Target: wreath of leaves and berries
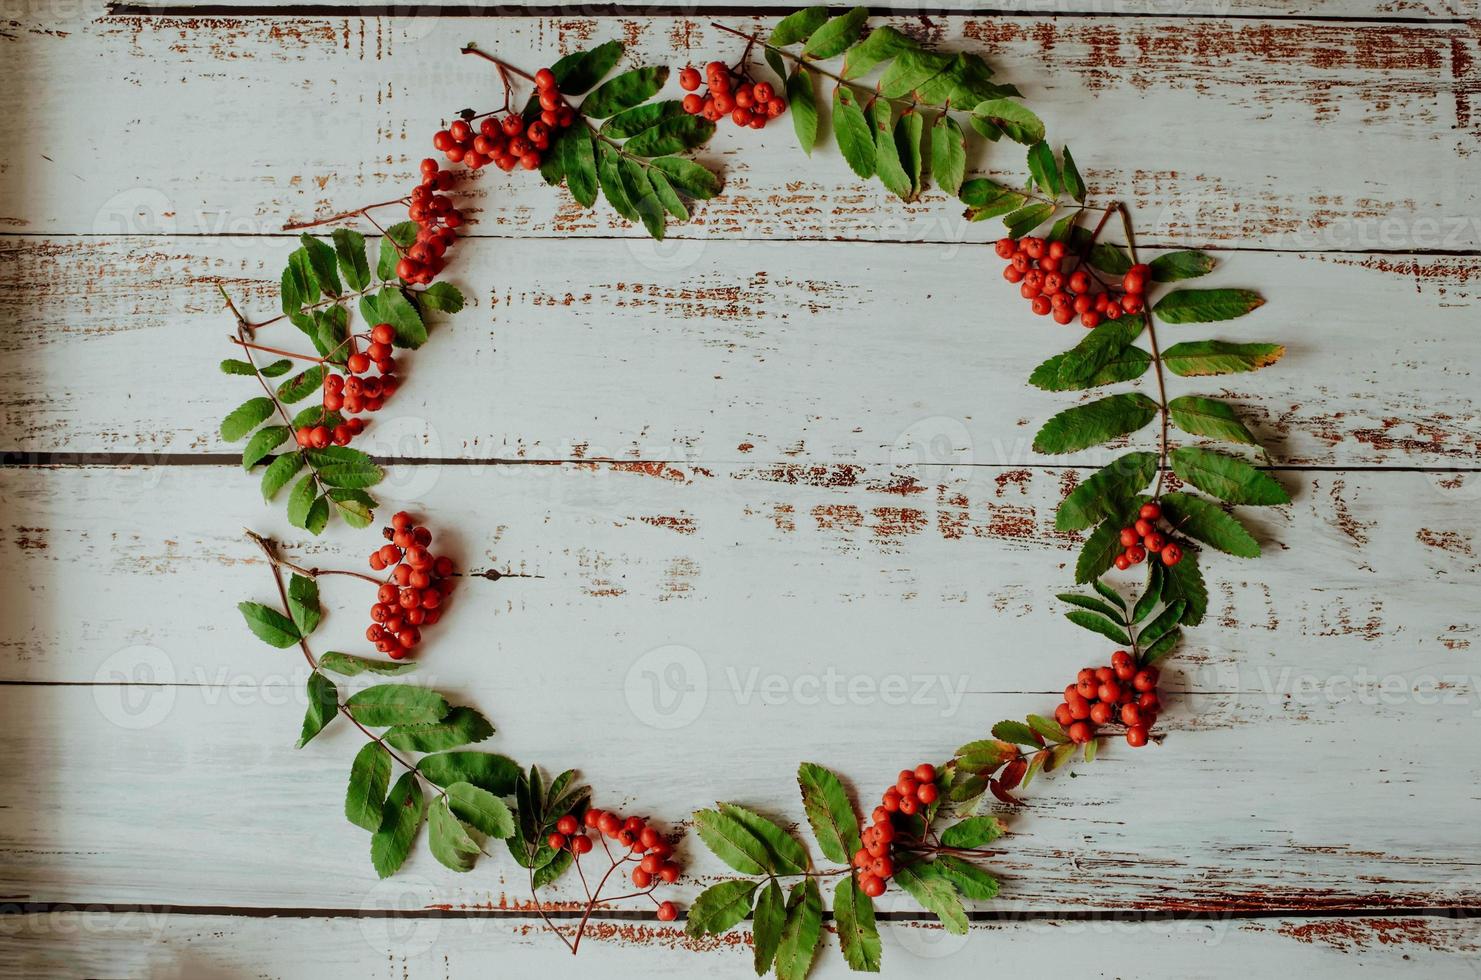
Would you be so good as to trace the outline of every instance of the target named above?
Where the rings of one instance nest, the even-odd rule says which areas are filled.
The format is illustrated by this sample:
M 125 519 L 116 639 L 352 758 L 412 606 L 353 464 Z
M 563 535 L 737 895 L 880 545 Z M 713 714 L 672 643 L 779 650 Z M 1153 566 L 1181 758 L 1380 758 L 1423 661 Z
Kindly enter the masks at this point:
M 836 879 L 830 907 L 844 958 L 853 970 L 878 971 L 882 952 L 873 903 L 893 882 L 953 933 L 968 930 L 967 903 L 992 900 L 999 884 L 986 869 L 1005 830 L 986 794 L 1010 806 L 1038 774 L 1094 759 L 1104 739 L 1121 734 L 1133 748 L 1157 739 L 1159 664 L 1205 616 L 1204 549 L 1255 559 L 1261 546 L 1232 507 L 1288 504 L 1285 488 L 1248 458 L 1204 443 L 1260 448 L 1233 405 L 1199 393 L 1170 393 L 1167 381 L 1252 371 L 1273 364 L 1285 351 L 1278 343 L 1183 337 L 1164 349 L 1156 330 L 1241 318 L 1264 303 L 1253 290 L 1178 286 L 1213 270 L 1213 256 L 1183 249 L 1140 260 L 1129 212 L 1118 202 L 1094 203 L 1068 146 L 1054 153 L 1042 122 L 975 53 L 938 51 L 887 25 L 867 31 L 865 7 L 834 15 L 817 6 L 786 16 L 767 37 L 714 25 L 746 42 L 739 60 L 680 69 L 681 98 L 660 100 L 670 69 L 647 65 L 613 75 L 624 48 L 613 40 L 528 74 L 470 44 L 462 52 L 492 61 L 504 86 L 501 108 L 460 111 L 430 142 L 457 171 L 428 158 L 406 196 L 287 228 L 305 231 L 280 280 L 281 314 L 254 324 L 227 298 L 242 359 L 222 361 L 224 373 L 254 377 L 262 389 L 222 421 L 223 438 L 247 441 L 242 460 L 270 501 L 288 486 L 289 522 L 318 535 L 335 512 L 356 528 L 372 525 L 380 466 L 350 445 L 401 385 L 396 351 L 420 348 L 437 313 L 457 313 L 464 299 L 439 277 L 466 221 L 452 197 L 469 172 L 488 166 L 535 171 L 588 208 L 600 198 L 655 238 L 722 187 L 718 175 L 682 154 L 709 141 L 721 119 L 754 130 L 787 113 L 806 153 L 819 143 L 819 87 L 831 81 L 832 131 L 847 166 L 909 202 L 932 180 L 963 203 L 968 220 L 1002 219 L 1005 231 L 994 250 L 1035 314 L 1088 331 L 1032 371 L 1028 383 L 1047 392 L 1094 392 L 1154 377 L 1154 395 L 1135 388 L 1084 399 L 1044 422 L 1033 441 L 1036 452 L 1070 455 L 1151 436 L 1090 474 L 1058 505 L 1056 530 L 1084 533 L 1074 580 L 1092 591 L 1060 593 L 1068 620 L 1117 646 L 1106 665 L 1081 668 L 1052 715 L 1002 721 L 943 760 L 902 769 L 865 820 L 837 773 L 804 761 L 796 779 L 821 865 L 801 837 L 773 818 L 731 801 L 691 815 L 699 839 L 737 875 L 707 887 L 686 912 L 689 935 L 719 934 L 751 919 L 756 973 L 804 978 L 823 939 L 822 881 Z M 402 867 L 424 823 L 432 857 L 455 872 L 469 872 L 497 839 L 526 874 L 537 909 L 541 890 L 574 870 L 587 899 L 575 927 L 545 923 L 576 953 L 591 914 L 627 900 L 650 902 L 662 922 L 681 914 L 661 890 L 679 880 L 678 827 L 595 807 L 572 769 L 553 777 L 473 746 L 491 737 L 495 727 L 479 712 L 412 683 L 377 682 L 345 694 L 342 684 L 409 673 L 424 628 L 436 624 L 459 576 L 451 559 L 432 554 L 430 530 L 398 512 L 363 570 L 305 568 L 284 558 L 274 542 L 248 531 L 268 561 L 279 604 L 241 603 L 247 627 L 271 647 L 300 649 L 310 669 L 300 748 L 340 716 L 367 738 L 349 766 L 344 815 L 369 834 L 371 863 L 382 878 Z M 374 588 L 366 640 L 388 659 L 310 649 L 322 616 L 318 581 L 336 575 Z M 1026 146 L 1028 180 L 1015 187 L 967 173 L 968 141 L 1004 139 Z M 266 329 L 286 319 L 304 335 L 311 351 L 264 343 Z M 362 232 L 337 226 L 326 241 L 306 229 L 357 220 L 381 234 L 374 265 Z M 382 228 L 374 213 L 405 206 L 408 220 Z M 1100 240 L 1112 217 L 1119 217 L 1124 245 Z M 1120 578 L 1145 563 L 1139 586 Z M 318 392 L 318 405 L 289 409 Z

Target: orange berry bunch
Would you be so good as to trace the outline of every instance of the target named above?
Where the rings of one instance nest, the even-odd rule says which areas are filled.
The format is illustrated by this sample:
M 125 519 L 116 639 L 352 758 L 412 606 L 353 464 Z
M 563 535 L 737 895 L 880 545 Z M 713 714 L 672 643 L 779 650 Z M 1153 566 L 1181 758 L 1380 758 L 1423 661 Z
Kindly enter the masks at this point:
M 730 69 L 724 62 L 713 61 L 707 64 L 705 71 L 708 91 L 700 92 L 701 80 L 700 71 L 688 65 L 679 72 L 680 86 L 688 93 L 682 103 L 684 111 L 716 122 L 728 116 L 738 126 L 761 130 L 769 120 L 786 112 L 786 103 L 768 82 L 753 82 L 746 76 L 732 77 Z
M 381 323 L 372 328 L 366 352 L 355 351 L 346 360 L 346 375 L 331 373 L 324 378 L 322 389 L 322 403 L 324 411 L 320 424 L 300 426 L 295 433 L 297 444 L 307 448 L 323 449 L 330 444 L 344 446 L 364 430 L 364 420 L 359 418 L 342 418 L 343 414 L 379 411 L 399 387 L 391 345 L 395 337 L 394 328 L 389 324 Z M 380 376 L 365 376 L 373 362 Z
M 1064 702 L 1056 708 L 1055 719 L 1075 743 L 1084 743 L 1093 738 L 1098 727 L 1120 721 L 1126 728 L 1126 740 L 1133 748 L 1147 744 L 1149 731 L 1155 722 L 1160 705 L 1156 690 L 1159 673 L 1154 666 L 1139 667 L 1127 651 L 1116 651 L 1109 666 L 1082 669 L 1078 674 L 1076 682 L 1065 689 Z
M 436 160 L 427 157 L 420 164 L 422 179 L 409 195 L 408 217 L 419 226 L 415 242 L 404 250 L 397 246 L 401 256 L 396 269 L 398 277 L 408 282 L 430 284 L 445 265 L 444 253 L 458 241 L 455 229 L 462 226 L 464 218 L 449 196 L 436 192 L 449 190 L 453 180 L 453 172 L 440 170 Z
M 885 791 L 880 804 L 872 812 L 872 823 L 861 832 L 862 848 L 853 856 L 853 865 L 857 870 L 860 889 L 871 898 L 880 896 L 886 889 L 886 883 L 896 872 L 891 850 L 898 834 L 892 818 L 894 814 L 915 815 L 936 802 L 939 797 L 936 767 L 929 763 L 922 763 L 912 770 L 901 770 L 896 783 Z
M 613 857 L 614 865 L 633 859 L 637 864 L 630 873 L 631 881 L 636 888 L 650 892 L 662 884 L 673 884 L 681 876 L 681 866 L 672 859 L 673 848 L 656 829 L 648 825 L 644 818 L 633 816 L 623 818 L 619 813 L 589 807 L 580 821 L 569 813 L 558 820 L 555 831 L 548 836 L 547 843 L 553 850 L 569 850 L 577 858 L 593 850 L 593 841 L 587 831 L 594 830 L 615 842 L 622 850 L 622 857 Z M 658 918 L 662 921 L 672 921 L 677 918 L 677 909 L 672 902 L 665 901 L 658 906 Z
M 1094 328 L 1105 320 L 1114 320 L 1123 315 L 1139 315 L 1145 308 L 1144 292 L 1149 278 L 1149 266 L 1136 264 L 1122 277 L 1121 292 L 1110 291 L 1088 268 L 1065 268 L 1075 261 L 1064 242 L 1031 237 L 1016 240 L 1006 237 L 996 241 L 995 252 L 1009 262 L 1003 273 L 1007 281 L 1020 285 L 1020 291 L 1036 315 L 1052 315 L 1056 323 L 1067 324 L 1078 316 L 1083 327 Z
M 1172 567 L 1182 560 L 1182 549 L 1159 530 L 1156 523 L 1163 517 L 1160 506 L 1152 501 L 1141 506 L 1138 518 L 1132 526 L 1122 528 L 1119 534 L 1119 540 L 1124 550 L 1114 560 L 1115 568 L 1122 570 L 1139 563 L 1151 555 L 1157 556 L 1165 566 Z
M 475 132 L 471 119 L 459 119 L 434 135 L 433 145 L 453 163 L 461 162 L 475 170 L 491 163 L 508 173 L 517 166 L 527 170 L 538 170 L 558 131 L 567 128 L 577 119 L 575 110 L 566 103 L 558 90 L 555 76 L 549 68 L 541 68 L 534 77 L 540 111 L 539 116 L 526 120 L 521 114 L 505 110 L 484 117 Z
M 453 563 L 447 556 L 433 556 L 428 549 L 433 537 L 428 527 L 416 525 L 409 513 L 397 512 L 383 532 L 389 542 L 369 555 L 369 566 L 376 571 L 390 570 L 390 578 L 378 588 L 377 601 L 371 607 L 371 622 L 365 637 L 381 651 L 396 660 L 402 659 L 421 642 L 420 627 L 434 625 L 440 618 L 444 602 L 454 589 Z

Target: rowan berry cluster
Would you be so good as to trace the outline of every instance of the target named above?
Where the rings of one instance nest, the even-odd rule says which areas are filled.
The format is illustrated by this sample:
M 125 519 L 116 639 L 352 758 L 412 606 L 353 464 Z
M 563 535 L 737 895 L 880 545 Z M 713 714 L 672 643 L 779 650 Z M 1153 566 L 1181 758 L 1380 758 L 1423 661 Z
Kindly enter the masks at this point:
M 716 122 L 728 116 L 735 125 L 759 130 L 765 127 L 768 120 L 782 115 L 786 109 L 786 103 L 768 82 L 752 82 L 748 76 L 733 76 L 729 67 L 722 61 L 712 61 L 706 66 L 705 75 L 708 91 L 699 92 L 702 82 L 700 72 L 692 66 L 687 66 L 679 72 L 680 87 L 690 93 L 684 97 L 682 104 L 685 111 Z
M 893 819 L 895 814 L 913 816 L 936 802 L 939 797 L 936 767 L 929 763 L 922 763 L 912 770 L 901 770 L 896 783 L 883 793 L 880 805 L 872 811 L 872 824 L 861 831 L 862 848 L 853 856 L 853 865 L 857 869 L 859 887 L 871 898 L 880 896 L 886 889 L 886 883 L 895 873 L 892 850 L 898 834 Z
M 1033 236 L 1015 240 L 1006 237 L 997 241 L 995 249 L 998 256 L 1009 261 L 1003 272 L 1005 280 L 1020 285 L 1021 295 L 1030 302 L 1032 311 L 1037 315 L 1052 315 L 1056 323 L 1067 324 L 1078 316 L 1084 328 L 1094 328 L 1104 321 L 1142 313 L 1145 308 L 1144 294 L 1149 277 L 1149 267 L 1143 264 L 1134 265 L 1122 277 L 1119 290 L 1111 289 L 1089 266 L 1080 261 L 1081 268 L 1065 268 L 1078 262 L 1064 241 L 1048 241 Z
M 371 623 L 365 636 L 381 652 L 396 660 L 402 659 L 421 642 L 420 627 L 434 625 L 441 617 L 443 604 L 454 589 L 452 560 L 445 556 L 434 556 L 428 549 L 433 537 L 429 529 L 415 524 L 407 512 L 397 512 L 383 532 L 389 542 L 369 555 L 369 566 L 376 571 L 391 570 L 388 580 L 379 586 L 377 600 L 371 607 Z
M 555 851 L 568 850 L 577 858 L 593 850 L 594 844 L 588 831 L 596 831 L 613 841 L 621 850 L 621 856 L 612 858 L 614 865 L 634 860 L 637 864 L 630 872 L 631 883 L 638 889 L 650 892 L 661 884 L 673 884 L 681 876 L 681 866 L 672 858 L 673 848 L 659 831 L 649 825 L 644 818 L 633 816 L 623 817 L 618 813 L 588 807 L 580 821 L 572 813 L 561 817 L 546 843 Z M 677 909 L 672 902 L 664 901 L 658 907 L 658 918 L 662 921 L 672 921 L 677 918 Z
M 409 195 L 408 217 L 419 226 L 415 241 L 404 250 L 397 246 L 401 256 L 397 266 L 397 276 L 408 282 L 430 284 L 445 266 L 444 253 L 457 242 L 456 229 L 464 223 L 463 213 L 454 206 L 451 197 L 436 192 L 449 190 L 454 179 L 451 171 L 440 170 L 436 160 L 427 157 L 420 164 L 422 179 Z
M 471 119 L 460 119 L 435 134 L 432 144 L 452 162 L 463 163 L 475 171 L 491 163 L 507 172 L 519 167 L 531 171 L 539 168 L 558 131 L 572 125 L 577 118 L 575 110 L 567 104 L 558 90 L 556 78 L 549 68 L 541 68 L 534 77 L 540 113 L 538 117 L 527 119 L 519 113 L 505 109 L 484 117 L 475 132 Z
M 356 350 L 345 360 L 346 375 L 330 373 L 325 376 L 322 386 L 323 413 L 318 424 L 301 426 L 294 432 L 298 445 L 307 448 L 322 449 L 331 444 L 345 446 L 364 429 L 364 419 L 343 416 L 379 411 L 399 387 L 392 347 L 395 333 L 391 324 L 381 323 L 373 327 L 369 334 L 370 342 L 363 353 Z M 365 376 L 373 362 L 380 376 Z M 348 343 L 356 343 L 353 336 Z
M 1076 682 L 1065 689 L 1064 702 L 1056 708 L 1055 720 L 1064 728 L 1073 742 L 1084 743 L 1091 740 L 1099 726 L 1120 722 L 1126 729 L 1126 740 L 1133 748 L 1147 744 L 1149 731 L 1155 722 L 1160 705 L 1156 691 L 1158 672 L 1154 666 L 1139 667 L 1128 652 L 1116 651 L 1110 665 L 1097 668 L 1087 667 L 1079 671 Z
M 1182 548 L 1170 540 L 1157 527 L 1162 515 L 1161 507 L 1156 502 L 1149 502 L 1140 507 L 1137 519 L 1132 526 L 1122 528 L 1119 534 L 1119 540 L 1124 550 L 1114 559 L 1115 568 L 1124 570 L 1143 561 L 1150 555 L 1157 556 L 1165 566 L 1172 567 L 1182 560 Z

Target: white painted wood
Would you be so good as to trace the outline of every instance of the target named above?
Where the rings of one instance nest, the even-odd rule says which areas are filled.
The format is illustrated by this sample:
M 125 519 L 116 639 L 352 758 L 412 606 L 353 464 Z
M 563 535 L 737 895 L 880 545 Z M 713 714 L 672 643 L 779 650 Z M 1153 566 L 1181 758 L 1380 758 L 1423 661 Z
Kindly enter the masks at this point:
M 1037 426 L 1080 396 L 1036 391 L 1025 384 L 1033 365 L 1078 341 L 1084 329 L 1034 317 L 1014 288 L 997 277 L 1002 262 L 986 247 L 821 243 L 791 247 L 722 242 L 659 248 L 637 241 L 478 241 L 461 245 L 453 275 L 473 305 L 437 326 L 424 349 L 404 356 L 406 383 L 359 443 L 387 457 L 473 460 L 623 458 L 702 461 L 951 462 L 1020 466 L 1048 460 L 1029 451 Z M 0 245 L 18 282 L 0 307 L 13 325 L 0 341 L 0 446 L 9 451 L 138 453 L 142 463 L 159 453 L 240 451 L 217 435 L 220 417 L 261 390 L 251 378 L 219 376 L 213 364 L 239 352 L 226 342 L 233 325 L 214 287 L 222 280 L 256 319 L 276 315 L 278 282 L 291 239 L 78 239 L 64 243 L 24 237 Z M 1286 360 L 1255 375 L 1170 380 L 1172 392 L 1223 395 L 1237 403 L 1278 464 L 1475 467 L 1481 447 L 1474 367 L 1481 354 L 1476 283 L 1481 260 L 1462 257 L 1225 253 L 1218 270 L 1197 285 L 1258 287 L 1270 303 L 1239 322 L 1161 327 L 1163 346 L 1185 339 L 1279 340 L 1289 345 Z M 313 349 L 290 323 L 262 329 L 258 342 L 300 351 Z M 1100 457 L 1083 454 L 1051 461 L 1094 464 Z
M 16 31 L 11 72 L 28 108 L 0 120 L 0 139 L 23 148 L 0 175 L 1 216 L 11 229 L 47 233 L 263 233 L 285 221 L 385 200 L 403 191 L 441 116 L 500 98 L 490 66 L 456 53 L 469 39 L 536 65 L 580 45 L 620 34 L 633 43 L 632 60 L 665 63 L 741 52 L 700 17 L 435 19 L 114 17 L 26 21 Z M 982 52 L 1042 112 L 1054 141 L 1069 140 L 1095 195 L 1117 193 L 1137 203 L 1145 242 L 1222 243 L 1289 249 L 1463 249 L 1478 243 L 1474 142 L 1478 120 L 1470 77 L 1481 43 L 1465 24 L 1034 16 L 932 18 L 933 38 Z M 725 128 L 705 156 L 727 172 L 728 191 L 675 237 L 986 240 L 1000 233 L 996 221 L 964 226 L 957 207 L 934 191 L 921 204 L 903 208 L 876 184 L 859 184 L 831 147 L 804 159 L 786 125 L 757 134 Z M 484 174 L 469 197 L 482 235 L 635 236 L 604 208 L 588 215 L 528 175 Z M 1016 182 L 1025 176 L 1021 147 L 1003 144 L 973 163 Z M 149 137 L 171 132 L 190 135 L 186 156 Z M 76 65 L 105 66 L 121 84 L 103 85 Z M 88 125 L 35 127 L 35 119 L 83 119 Z M 770 19 L 729 18 L 765 29 Z M 919 30 L 917 17 L 896 22 Z
M 750 977 L 751 951 L 745 942 L 689 940 L 677 926 L 605 923 L 588 934 L 577 958 L 530 924 L 493 920 L 419 919 L 301 919 L 131 913 L 73 912 L 0 919 L 0 956 L 24 975 L 66 978 L 101 975 L 152 980 L 234 980 L 239 977 L 427 980 L 517 972 L 549 978 L 632 977 Z M 982 976 L 982 950 L 991 950 L 994 970 L 1033 976 L 1052 966 L 1080 976 L 1125 975 L 1188 978 L 1244 977 L 1253 972 L 1300 971 L 1301 975 L 1346 975 L 1356 966 L 1388 974 L 1412 973 L 1437 978 L 1473 978 L 1478 939 L 1473 920 L 1396 916 L 1351 920 L 1283 918 L 1133 924 L 1058 920 L 976 925 L 969 941 L 914 923 L 889 923 L 882 931 L 885 974 L 973 978 Z M 824 980 L 849 976 L 834 937 L 827 936 L 812 977 Z
M 487 748 L 556 767 L 579 764 L 608 805 L 628 802 L 671 822 L 715 798 L 743 800 L 795 821 L 792 770 L 802 757 L 834 765 L 867 791 L 903 766 L 980 735 L 996 720 L 1052 706 L 1052 690 L 1110 646 L 1060 621 L 1047 593 L 1069 579 L 1042 521 L 1059 489 L 1055 473 L 968 485 L 964 534 L 942 535 L 960 508 L 875 490 L 780 483 L 741 468 L 701 474 L 654 466 L 656 476 L 581 466 L 398 470 L 433 482 L 416 491 L 438 526 L 459 528 L 459 559 L 544 577 L 466 582 L 427 648 L 423 679 L 486 710 L 501 730 Z M 1137 754 L 1115 745 L 1081 778 L 1037 784 L 1003 863 L 1008 908 L 1286 908 L 1466 903 L 1477 896 L 1473 831 L 1454 817 L 1471 803 L 1470 756 L 1454 751 L 1478 733 L 1469 648 L 1474 632 L 1473 479 L 1436 483 L 1425 473 L 1309 476 L 1290 517 L 1273 515 L 1267 529 L 1284 543 L 1249 576 L 1232 558 L 1210 563 L 1216 614 L 1169 669 L 1169 742 Z M 0 688 L 16 757 L 32 760 L 0 822 L 0 893 L 28 900 L 356 908 L 374 893 L 363 836 L 340 816 L 341 783 L 358 735 L 348 727 L 296 752 L 302 670 L 297 654 L 262 647 L 236 619 L 235 601 L 273 597 L 267 573 L 231 528 L 254 511 L 237 475 L 224 468 L 7 470 L 4 558 L 26 588 L 8 590 L 0 604 L 10 676 L 81 684 Z M 505 861 L 462 880 L 420 856 L 403 882 L 423 904 L 512 903 L 521 892 Z M 333 605 L 320 648 L 349 647 L 363 623 L 356 583 L 325 585 Z M 365 547 L 366 535 L 342 531 L 295 553 L 316 564 Z M 874 508 L 922 509 L 918 519 Z
M 429 632 L 425 668 L 452 687 L 494 683 L 515 691 L 568 685 L 618 693 L 639 656 L 665 644 L 683 644 L 712 666 L 711 686 L 731 687 L 724 668 L 822 674 L 832 667 L 871 674 L 941 672 L 985 692 L 1059 692 L 1085 662 L 1110 654 L 1110 644 L 1063 621 L 1054 593 L 1071 588 L 1077 541 L 1051 530 L 1064 474 L 1050 470 L 948 470 L 932 475 L 928 490 L 904 495 L 881 488 L 908 483 L 911 474 L 887 469 L 633 466 L 396 467 L 384 486 L 382 520 L 400 503 L 425 516 L 460 568 L 534 576 L 463 582 L 444 620 Z M 0 556 L 25 586 L 0 592 L 0 680 L 80 683 L 143 679 L 112 662 L 117 652 L 140 643 L 161 649 L 174 682 L 217 687 L 240 671 L 296 669 L 297 656 L 270 653 L 239 623 L 235 603 L 273 598 L 272 581 L 241 526 L 281 536 L 300 563 L 359 569 L 377 537 L 336 525 L 319 541 L 297 531 L 233 467 L 187 467 L 0 470 L 7 524 Z M 1285 692 L 1295 678 L 1400 673 L 1414 683 L 1433 676 L 1457 697 L 1475 697 L 1472 644 L 1477 638 L 1475 505 L 1478 476 L 1411 473 L 1282 474 L 1297 500 L 1288 510 L 1241 509 L 1268 549 L 1257 563 L 1212 554 L 1204 562 L 1212 598 L 1208 624 L 1193 631 L 1171 687 L 1202 692 Z M 373 588 L 357 579 L 324 582 L 332 612 L 320 637 L 325 649 L 362 650 Z

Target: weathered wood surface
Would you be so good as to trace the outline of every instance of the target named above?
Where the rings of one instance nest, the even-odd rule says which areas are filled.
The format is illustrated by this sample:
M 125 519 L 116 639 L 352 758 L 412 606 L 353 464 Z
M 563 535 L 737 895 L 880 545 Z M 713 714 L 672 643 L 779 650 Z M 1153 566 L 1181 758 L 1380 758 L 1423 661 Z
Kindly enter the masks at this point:
M 12 87 L 28 104 L 0 121 L 0 139 L 17 148 L 0 176 L 0 220 L 12 230 L 48 233 L 170 232 L 238 235 L 274 231 L 285 221 L 389 199 L 403 192 L 440 116 L 501 98 L 488 64 L 456 54 L 470 38 L 536 64 L 599 37 L 624 36 L 633 62 L 675 63 L 696 54 L 741 50 L 703 17 L 418 18 L 122 16 L 89 20 L 21 19 L 10 31 Z M 1136 203 L 1143 241 L 1314 250 L 1472 249 L 1480 242 L 1476 143 L 1481 113 L 1474 109 L 1481 44 L 1474 23 L 1405 23 L 1165 17 L 950 17 L 898 20 L 940 42 L 985 53 L 1003 78 L 1021 86 L 1057 141 L 1070 141 L 1094 195 L 1113 192 Z M 704 156 L 726 172 L 728 190 L 675 237 L 983 241 L 1000 233 L 993 221 L 968 226 L 939 191 L 906 208 L 875 184 L 861 186 L 830 147 L 806 161 L 786 124 L 743 136 L 726 126 Z M 468 198 L 478 234 L 514 237 L 635 235 L 604 207 L 587 213 L 528 176 L 492 173 L 473 181 Z M 1022 149 L 1001 143 L 974 163 L 1015 182 L 1023 178 Z M 183 133 L 173 150 L 139 134 Z M 84 119 L 88 125 L 35 127 L 35 120 Z M 737 25 L 765 28 L 771 20 L 729 17 Z M 97 66 L 118 83 L 98 85 Z
M 993 224 L 965 225 L 939 194 L 907 209 L 854 180 L 831 149 L 805 162 L 785 125 L 741 137 L 726 129 L 707 156 L 727 173 L 729 191 L 662 247 L 530 180 L 485 173 L 467 191 L 480 220 L 454 268 L 473 305 L 407 360 L 407 385 L 363 445 L 395 461 L 382 498 L 427 514 L 469 576 L 427 647 L 423 678 L 486 710 L 500 730 L 484 747 L 553 767 L 579 765 L 605 803 L 640 808 L 672 826 L 715 798 L 743 800 L 787 822 L 801 819 L 791 775 L 801 757 L 838 767 L 866 795 L 907 761 L 939 756 L 1002 717 L 1045 708 L 1074 669 L 1109 652 L 1058 617 L 1075 541 L 1052 532 L 1052 508 L 1094 457 L 1047 460 L 1027 450 L 1036 424 L 1071 401 L 1023 387 L 1028 370 L 1075 335 L 1032 318 L 997 280 Z M 403 876 L 379 885 L 339 803 L 356 733 L 339 730 L 296 752 L 303 663 L 254 641 L 232 607 L 272 588 L 240 526 L 278 534 L 308 564 L 359 564 L 369 537 L 338 527 L 318 542 L 292 530 L 225 455 L 215 425 L 251 388 L 211 369 L 228 350 L 215 280 L 265 310 L 290 239 L 281 222 L 399 193 L 439 116 L 496 93 L 490 74 L 453 53 L 470 37 L 536 62 L 609 35 L 626 37 L 637 61 L 675 63 L 725 47 L 704 14 L 516 17 L 202 14 L 104 16 L 85 10 L 24 9 L 1 31 L 9 90 L 0 190 L 7 278 L 1 286 L 0 556 L 12 574 L 0 600 L 0 711 L 10 735 L 0 828 L 0 970 L 31 976 L 368 976 L 749 974 L 744 933 L 697 947 L 651 922 L 604 918 L 575 962 L 541 929 L 510 861 L 454 877 L 420 849 Z M 1478 9 L 1460 0 L 1152 4 L 1119 0 L 1082 11 L 1031 5 L 1000 15 L 897 12 L 900 26 L 984 52 L 1074 148 L 1093 188 L 1134 202 L 1144 243 L 1221 246 L 1218 283 L 1260 287 L 1271 305 L 1236 325 L 1168 328 L 1174 335 L 1283 340 L 1291 351 L 1279 369 L 1185 389 L 1223 393 L 1245 409 L 1296 503 L 1252 516 L 1268 555 L 1257 563 L 1210 558 L 1211 615 L 1168 671 L 1167 745 L 1138 752 L 1112 745 L 1095 764 L 1036 783 L 997 864 L 1005 895 L 967 944 L 941 936 L 893 889 L 884 901 L 887 972 L 977 975 L 989 947 L 998 968 L 1202 977 L 1267 970 L 1476 973 L 1476 920 L 1438 912 L 1481 907 L 1475 798 L 1478 479 L 1476 283 Z M 357 647 L 368 597 L 355 582 L 334 581 L 320 649 Z M 721 870 L 690 836 L 685 899 Z M 1020 150 L 997 146 L 979 164 L 1018 179 Z M 686 698 L 654 686 L 670 662 L 685 668 Z M 817 976 L 841 976 L 841 958 L 826 950 Z M 1140 913 L 1217 917 L 1141 924 Z
M 921 461 L 1021 466 L 1037 461 L 1029 448 L 1038 424 L 1078 396 L 1037 391 L 1024 383 L 1033 366 L 1079 339 L 1083 329 L 1036 318 L 998 278 L 1000 262 L 987 247 L 816 243 L 788 248 L 735 242 L 687 243 L 674 253 L 637 241 L 471 241 L 459 247 L 456 275 L 474 305 L 434 329 L 434 342 L 404 358 L 406 381 L 391 415 L 373 420 L 362 445 L 381 456 L 476 461 L 598 458 L 705 461 L 897 463 Z M 0 241 L 0 260 L 15 271 L 16 287 L 0 296 L 0 313 L 13 325 L 0 340 L 0 450 L 21 452 L 162 454 L 233 451 L 218 436 L 219 418 L 260 390 L 252 380 L 212 374 L 233 324 L 214 285 L 220 281 L 263 320 L 278 310 L 277 283 L 292 239 L 21 238 Z M 1481 454 L 1477 391 L 1481 259 L 1461 256 L 1226 252 L 1206 285 L 1259 286 L 1274 301 L 1239 322 L 1163 327 L 1163 343 L 1210 337 L 1285 342 L 1289 355 L 1275 370 L 1213 379 L 1170 379 L 1175 392 L 1220 393 L 1240 405 L 1277 465 L 1475 467 Z M 312 349 L 291 323 L 262 329 L 258 342 L 304 352 Z M 1037 462 L 1096 463 L 1098 456 L 1081 454 Z M 55 379 L 38 389 L 38 371 Z
M 480 919 L 245 918 L 221 915 L 175 915 L 78 911 L 0 920 L 0 955 L 23 975 L 65 978 L 89 976 L 215 980 L 301 977 L 403 980 L 520 974 L 554 978 L 591 977 L 594 963 L 602 963 L 601 976 L 641 977 L 750 976 L 751 950 L 745 943 L 689 940 L 678 928 L 633 922 L 604 923 L 586 937 L 579 959 L 526 923 Z M 1188 978 L 1231 978 L 1290 971 L 1319 976 L 1345 974 L 1357 964 L 1382 974 L 1472 979 L 1479 942 L 1475 920 L 1398 915 L 1353 920 L 1288 917 L 1249 920 L 1137 923 L 1054 920 L 976 924 L 970 939 L 953 937 L 918 922 L 888 922 L 881 928 L 887 974 L 975 978 L 983 974 L 981 950 L 990 948 L 994 969 L 1017 975 L 1043 971 L 1046 947 L 1052 947 L 1054 966 L 1082 976 L 1148 974 L 1151 963 L 1167 966 L 1167 975 Z M 812 978 L 831 980 L 850 976 L 830 934 Z

